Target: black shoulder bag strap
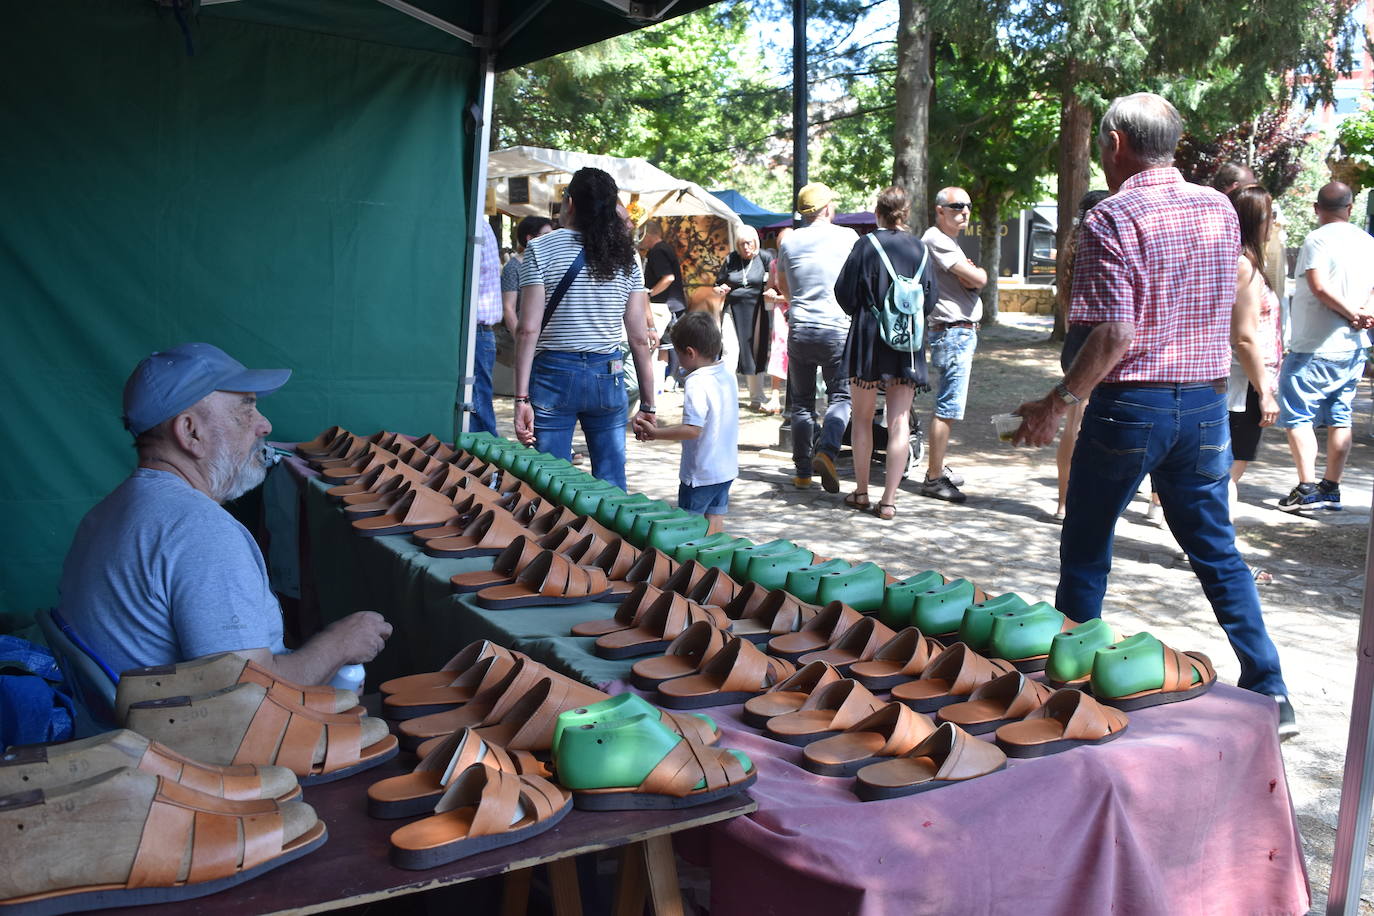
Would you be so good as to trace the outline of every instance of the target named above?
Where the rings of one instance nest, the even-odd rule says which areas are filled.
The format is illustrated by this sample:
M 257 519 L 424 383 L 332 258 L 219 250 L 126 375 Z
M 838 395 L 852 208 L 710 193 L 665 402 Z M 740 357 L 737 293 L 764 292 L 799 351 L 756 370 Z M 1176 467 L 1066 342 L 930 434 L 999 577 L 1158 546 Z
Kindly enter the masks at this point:
M 585 265 L 586 255 L 585 249 L 581 249 L 578 253 L 565 272 L 547 303 L 544 310 L 541 327 L 541 332 L 547 327 L 558 305 L 564 297 L 576 277 Z

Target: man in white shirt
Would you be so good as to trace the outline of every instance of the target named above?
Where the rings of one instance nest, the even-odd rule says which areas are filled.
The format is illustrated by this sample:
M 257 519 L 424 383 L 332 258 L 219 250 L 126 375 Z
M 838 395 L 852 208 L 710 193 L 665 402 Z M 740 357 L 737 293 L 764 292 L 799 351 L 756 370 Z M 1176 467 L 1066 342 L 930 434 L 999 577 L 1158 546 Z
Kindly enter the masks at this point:
M 849 379 L 843 376 L 841 364 L 851 319 L 840 307 L 834 295 L 835 282 L 859 235 L 851 229 L 834 225 L 834 193 L 824 184 L 810 183 L 797 192 L 797 210 L 805 225 L 788 233 L 779 246 L 778 291 L 788 302 L 788 394 L 792 409 L 791 424 L 795 471 L 792 483 L 800 490 L 812 486 L 813 467 L 819 470 L 825 491 L 835 493 L 840 489 L 835 464 L 850 414 Z M 815 409 L 817 368 L 821 371 L 826 388 L 827 404 L 819 441 L 815 446 Z
M 920 491 L 925 496 L 962 504 L 966 498 L 959 488 L 963 480 L 949 471 L 945 462 L 952 423 L 963 418 L 982 308 L 979 291 L 988 281 L 987 273 L 964 254 L 958 243 L 958 236 L 968 224 L 971 204 L 967 190 L 948 186 L 936 194 L 936 223 L 922 235 L 935 269 L 937 300 L 929 319 L 930 364 L 939 371 L 936 404 L 929 434 L 928 469 Z
M 1303 243 L 1295 268 L 1296 282 L 1291 308 L 1291 335 L 1279 379 L 1280 414 L 1276 425 L 1285 429 L 1300 481 L 1278 507 L 1289 512 L 1341 509 L 1339 483 L 1351 445 L 1351 403 L 1363 371 L 1369 339 L 1366 331 L 1374 322 L 1370 300 L 1374 285 L 1374 238 L 1349 222 L 1353 198 L 1350 188 L 1339 182 L 1330 182 L 1319 191 L 1314 207 L 1319 224 Z M 1316 480 L 1317 425 L 1327 426 L 1326 465 L 1322 479 Z

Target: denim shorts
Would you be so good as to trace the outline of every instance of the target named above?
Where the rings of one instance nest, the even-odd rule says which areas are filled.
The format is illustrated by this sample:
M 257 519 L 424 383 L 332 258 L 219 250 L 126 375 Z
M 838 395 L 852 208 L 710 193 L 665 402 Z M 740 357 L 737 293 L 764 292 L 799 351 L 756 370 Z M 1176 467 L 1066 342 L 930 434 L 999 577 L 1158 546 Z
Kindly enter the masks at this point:
M 694 487 L 685 483 L 680 483 L 678 495 L 678 506 L 681 510 L 700 515 L 725 515 L 729 504 L 729 492 L 733 480 L 721 483 Z
M 1276 426 L 1287 429 L 1302 426 L 1351 427 L 1353 398 L 1362 375 L 1366 357 L 1363 349 L 1356 349 L 1349 357 L 1327 358 L 1310 353 L 1291 352 L 1284 359 L 1280 372 L 1278 396 L 1280 411 Z
M 971 328 L 950 328 L 929 334 L 931 364 L 940 374 L 934 413 L 936 417 L 951 420 L 961 420 L 964 414 L 972 362 L 977 343 L 977 331 Z

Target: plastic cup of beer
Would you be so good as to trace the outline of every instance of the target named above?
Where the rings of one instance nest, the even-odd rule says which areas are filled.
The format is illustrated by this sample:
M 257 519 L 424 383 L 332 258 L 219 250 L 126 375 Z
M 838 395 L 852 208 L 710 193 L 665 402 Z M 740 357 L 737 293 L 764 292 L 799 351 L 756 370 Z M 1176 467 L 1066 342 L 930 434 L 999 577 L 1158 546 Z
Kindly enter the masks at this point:
M 1000 441 L 1010 443 L 1022 421 L 1022 417 L 1013 413 L 1003 413 L 995 415 L 991 418 Z

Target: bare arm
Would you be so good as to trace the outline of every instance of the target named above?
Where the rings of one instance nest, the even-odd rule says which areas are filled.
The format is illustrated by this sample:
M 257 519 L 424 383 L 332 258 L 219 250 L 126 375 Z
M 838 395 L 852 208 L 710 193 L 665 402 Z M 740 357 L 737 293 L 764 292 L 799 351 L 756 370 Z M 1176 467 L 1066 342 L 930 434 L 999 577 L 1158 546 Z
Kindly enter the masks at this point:
M 644 426 L 638 429 L 639 437 L 646 440 L 666 440 L 675 441 L 694 440 L 700 438 L 702 427 L 686 424 L 677 424 L 665 426 Z
M 989 281 L 985 269 L 979 267 L 970 259 L 954 265 L 950 271 L 966 289 L 974 290 L 981 289 Z
M 348 664 L 369 662 L 380 652 L 393 629 L 379 613 L 367 611 L 352 614 L 331 624 L 292 653 L 274 656 L 268 648 L 237 652 L 287 680 L 303 685 L 315 685 L 327 683 L 339 668 Z
M 528 398 L 532 363 L 538 338 L 542 330 L 545 296 L 545 288 L 543 284 L 522 287 L 520 291 L 520 311 L 516 335 L 515 374 L 515 397 Z M 515 403 L 514 422 L 517 439 L 525 445 L 532 445 L 535 439 L 533 410 L 527 400 Z
M 1249 382 L 1260 398 L 1260 427 L 1272 425 L 1277 418 L 1278 404 L 1271 388 L 1260 347 L 1259 320 L 1263 282 L 1247 257 L 1241 256 L 1238 261 L 1237 297 L 1233 307 L 1230 338 L 1233 351 Z
M 1101 380 L 1121 359 L 1129 348 L 1134 334 L 1134 322 L 1105 322 L 1095 326 L 1063 380 L 1069 391 L 1080 398 L 1086 398 Z M 1024 418 L 1012 440 L 1014 444 L 1040 446 L 1049 444 L 1055 438 L 1060 420 L 1069 407 L 1052 391 L 1043 398 L 1022 404 L 1015 412 Z
M 1368 303 L 1360 303 L 1359 307 L 1353 309 L 1333 292 L 1330 287 L 1326 287 L 1326 280 L 1316 269 L 1310 268 L 1305 273 L 1308 284 L 1314 296 L 1326 307 L 1339 315 L 1347 321 L 1356 324 L 1361 321 L 1363 308 Z
M 518 323 L 517 312 L 519 291 L 502 291 L 503 321 L 507 329 L 513 334 L 517 333 Z
M 643 289 L 631 293 L 627 300 L 624 319 L 628 342 L 635 368 L 640 394 L 641 408 L 640 415 L 649 416 L 642 408 L 653 408 L 655 385 L 649 326 L 648 299 Z

